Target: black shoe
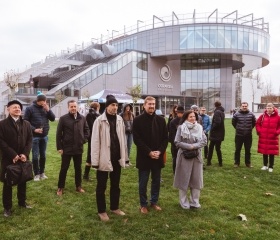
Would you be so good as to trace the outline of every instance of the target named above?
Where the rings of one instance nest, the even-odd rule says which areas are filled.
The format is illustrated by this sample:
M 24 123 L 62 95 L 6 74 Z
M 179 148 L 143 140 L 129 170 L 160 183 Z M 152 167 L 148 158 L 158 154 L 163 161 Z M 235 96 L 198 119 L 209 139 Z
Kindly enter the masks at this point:
M 4 217 L 10 217 L 12 214 L 11 209 L 4 209 Z
M 85 180 L 89 181 L 90 180 L 89 176 L 84 175 L 83 178 Z
M 32 209 L 32 206 L 31 206 L 26 203 L 22 204 L 19 204 L 19 208 L 20 207 L 28 209 Z
M 219 162 L 219 166 L 222 167 L 223 166 L 222 162 Z
M 207 162 L 207 166 L 211 166 L 212 165 L 211 162 Z

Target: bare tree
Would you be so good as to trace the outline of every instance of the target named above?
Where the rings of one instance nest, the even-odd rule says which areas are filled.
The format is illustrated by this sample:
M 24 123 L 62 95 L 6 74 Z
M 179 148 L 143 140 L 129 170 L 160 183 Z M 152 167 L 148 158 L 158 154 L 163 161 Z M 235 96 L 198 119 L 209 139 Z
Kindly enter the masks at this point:
M 133 87 L 127 89 L 129 90 L 128 93 L 132 96 L 133 104 L 137 103 L 137 101 L 141 98 L 142 86 L 141 88 L 140 84 L 137 85 Z
M 264 84 L 263 91 L 263 95 L 265 96 L 266 102 L 273 102 L 273 101 L 275 98 L 276 97 L 274 93 L 273 92 L 273 86 L 271 80 L 268 83 L 268 81 Z
M 9 88 L 9 101 L 14 100 L 15 96 L 15 92 L 19 91 L 18 90 L 18 83 L 20 76 L 20 74 L 15 72 L 14 70 L 7 71 L 9 72 L 4 73 L 4 81 Z

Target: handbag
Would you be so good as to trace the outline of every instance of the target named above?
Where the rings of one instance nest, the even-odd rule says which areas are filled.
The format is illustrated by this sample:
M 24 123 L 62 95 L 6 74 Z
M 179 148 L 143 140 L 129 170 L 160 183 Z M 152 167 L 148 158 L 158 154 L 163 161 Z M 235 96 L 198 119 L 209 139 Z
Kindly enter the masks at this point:
M 198 149 L 194 149 L 190 150 L 183 150 L 183 155 L 185 159 L 191 159 L 196 158 L 199 154 Z
M 26 162 L 18 161 L 14 164 L 8 165 L 6 168 L 5 178 L 7 183 L 9 186 L 13 186 L 19 184 L 32 180 L 33 178 L 32 164 L 28 159 Z

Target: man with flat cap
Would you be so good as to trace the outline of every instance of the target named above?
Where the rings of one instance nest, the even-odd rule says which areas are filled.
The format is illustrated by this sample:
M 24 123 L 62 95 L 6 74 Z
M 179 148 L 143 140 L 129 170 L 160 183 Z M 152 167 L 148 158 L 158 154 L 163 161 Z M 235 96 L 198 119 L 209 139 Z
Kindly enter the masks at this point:
M 1 166 L 0 179 L 3 183 L 3 187 L 2 198 L 4 210 L 4 216 L 7 217 L 11 216 L 12 202 L 12 187 L 7 184 L 5 177 L 6 167 L 19 161 L 25 162 L 29 158 L 29 154 L 31 150 L 32 142 L 32 132 L 30 123 L 22 119 L 21 115 L 22 109 L 22 104 L 16 100 L 12 100 L 7 105 L 7 111 L 9 112 L 9 116 L 5 119 L 0 122 L 0 138 L 1 160 Z M 26 202 L 26 182 L 17 185 L 17 190 L 18 206 L 25 208 L 31 208 Z
M 104 113 L 95 120 L 92 130 L 91 147 L 91 159 L 92 167 L 97 169 L 96 179 L 97 177 L 96 198 L 98 213 L 101 221 L 108 221 L 109 217 L 106 211 L 106 205 L 105 194 L 108 177 L 110 178 L 110 209 L 112 213 L 121 216 L 125 215 L 125 213 L 119 209 L 120 189 L 120 185 L 121 167 L 125 167 L 125 162 L 127 158 L 125 127 L 122 117 L 117 115 L 118 105 L 117 99 L 112 95 L 107 95 Z

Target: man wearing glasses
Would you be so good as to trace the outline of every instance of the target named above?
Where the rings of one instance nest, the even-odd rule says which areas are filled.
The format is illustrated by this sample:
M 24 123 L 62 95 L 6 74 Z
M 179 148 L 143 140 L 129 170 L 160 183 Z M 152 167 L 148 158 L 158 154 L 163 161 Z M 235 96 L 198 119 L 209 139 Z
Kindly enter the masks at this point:
M 247 102 L 243 102 L 242 101 L 240 110 L 238 111 L 233 115 L 232 122 L 233 127 L 236 129 L 235 142 L 235 157 L 234 155 L 235 160 L 234 167 L 239 167 L 240 163 L 240 154 L 242 147 L 243 143 L 244 144 L 245 152 L 245 163 L 246 167 L 250 168 L 252 167 L 250 158 L 251 156 L 250 150 L 252 145 L 252 131 L 255 126 L 256 122 L 256 118 L 254 114 L 248 109 L 248 104 Z

